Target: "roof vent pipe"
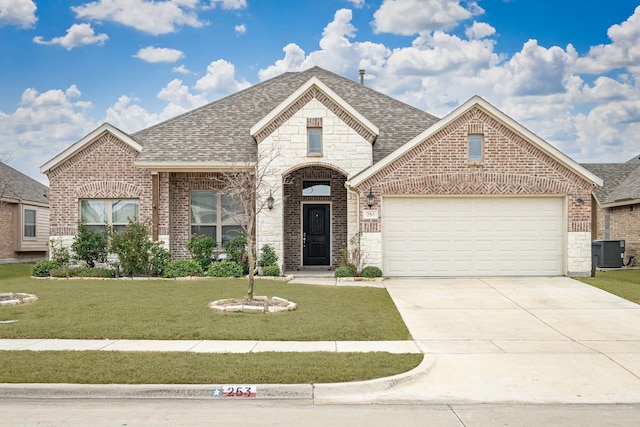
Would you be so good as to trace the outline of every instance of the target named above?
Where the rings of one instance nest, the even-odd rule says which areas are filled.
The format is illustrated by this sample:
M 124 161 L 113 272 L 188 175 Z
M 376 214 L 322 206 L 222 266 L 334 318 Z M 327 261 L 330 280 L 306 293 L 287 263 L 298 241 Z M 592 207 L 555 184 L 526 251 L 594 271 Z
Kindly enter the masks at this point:
M 360 80 L 360 84 L 363 85 L 364 85 L 364 81 L 365 69 L 360 69 L 359 72 Z

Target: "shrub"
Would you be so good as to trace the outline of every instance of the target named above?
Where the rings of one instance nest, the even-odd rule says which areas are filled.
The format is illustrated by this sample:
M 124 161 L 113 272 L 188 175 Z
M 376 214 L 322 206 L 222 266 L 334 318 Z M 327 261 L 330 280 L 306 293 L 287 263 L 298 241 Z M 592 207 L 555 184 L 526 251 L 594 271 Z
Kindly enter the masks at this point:
M 243 272 L 248 273 L 247 241 L 245 236 L 239 236 L 227 242 L 223 245 L 227 255 L 226 261 L 232 261 L 242 266 Z
M 243 267 L 234 261 L 223 260 L 221 261 L 212 263 L 209 268 L 207 274 L 213 277 L 239 277 L 243 275 L 244 271 Z
M 108 268 L 82 268 L 74 270 L 74 277 L 87 277 L 108 278 L 115 278 L 115 270 Z
M 129 222 L 124 230 L 118 232 L 114 231 L 111 235 L 111 249 L 118 257 L 122 274 L 131 276 L 136 275 L 148 275 L 150 271 L 150 259 L 151 249 L 154 244 L 150 239 L 149 228 L 148 223 L 141 223 L 135 219 L 129 218 Z
M 70 260 L 70 256 L 68 248 L 62 245 L 61 239 L 51 239 L 49 243 L 51 257 L 51 260 L 55 261 L 61 266 L 68 265 Z
M 276 254 L 274 248 L 269 245 L 264 245 L 261 250 L 261 256 L 258 265 L 261 267 L 274 266 L 277 264 L 278 258 L 277 254 Z
M 343 277 L 354 277 L 354 270 L 352 266 L 344 265 L 339 267 L 335 270 L 335 272 L 334 277 L 338 278 Z
M 171 262 L 171 255 L 170 251 L 166 249 L 159 243 L 154 243 L 150 250 L 149 273 L 156 276 L 161 276 L 169 263 Z
M 380 268 L 373 266 L 366 266 L 361 272 L 361 276 L 367 278 L 378 278 L 382 276 L 382 271 Z
M 63 278 L 76 277 L 80 268 L 60 267 L 51 270 L 50 274 L 52 277 L 59 278 Z
M 46 277 L 50 276 L 52 270 L 60 267 L 60 265 L 57 261 L 51 260 L 43 260 L 35 264 L 33 268 L 32 275 L 36 277 Z
M 280 269 L 278 265 L 270 265 L 263 267 L 263 275 L 266 276 L 279 276 L 280 274 Z
M 185 245 L 187 249 L 193 257 L 195 261 L 199 264 L 203 271 L 206 270 L 211 262 L 211 257 L 216 245 L 215 240 L 209 236 L 201 234 L 201 235 L 192 234 L 187 240 L 186 245 Z
M 71 248 L 75 254 L 74 258 L 85 263 L 89 267 L 94 267 L 96 263 L 101 263 L 106 262 L 108 253 L 108 233 L 106 229 L 102 232 L 98 232 L 87 226 L 83 220 L 78 223 L 78 234 L 71 246 Z
M 168 264 L 164 270 L 163 277 L 172 278 L 181 277 L 196 276 L 202 274 L 202 269 L 198 263 L 193 260 L 176 260 Z

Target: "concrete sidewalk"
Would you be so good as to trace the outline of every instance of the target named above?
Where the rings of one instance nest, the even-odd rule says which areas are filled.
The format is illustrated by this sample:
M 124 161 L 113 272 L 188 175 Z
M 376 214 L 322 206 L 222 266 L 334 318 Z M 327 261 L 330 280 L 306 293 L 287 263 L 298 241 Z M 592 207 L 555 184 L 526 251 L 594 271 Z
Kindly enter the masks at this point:
M 274 351 L 387 351 L 397 353 L 425 352 L 424 361 L 412 371 L 392 377 L 363 382 L 334 384 L 258 385 L 260 399 L 311 399 L 317 403 L 401 403 L 472 404 L 477 403 L 640 404 L 640 306 L 593 287 L 565 277 L 538 278 L 391 279 L 383 281 L 415 341 L 385 342 L 300 342 L 216 341 L 0 340 L 0 350 L 69 350 L 243 352 Z M 0 388 L 0 397 L 158 397 L 209 398 L 216 385 L 111 385 L 3 384 Z
M 0 350 L 62 351 L 125 351 L 148 352 L 182 352 L 205 353 L 247 353 L 270 352 L 378 352 L 401 353 L 422 353 L 415 341 L 323 341 L 319 342 L 287 341 L 261 341 L 187 340 L 84 340 L 62 339 L 0 339 Z

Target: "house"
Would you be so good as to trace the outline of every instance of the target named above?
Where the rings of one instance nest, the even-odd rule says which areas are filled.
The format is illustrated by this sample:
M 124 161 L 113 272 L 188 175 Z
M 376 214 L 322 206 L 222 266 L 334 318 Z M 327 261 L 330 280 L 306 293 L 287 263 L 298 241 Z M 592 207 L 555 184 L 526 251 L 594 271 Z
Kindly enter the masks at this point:
M 260 210 L 256 223 L 256 246 L 273 245 L 284 272 L 336 268 L 341 251 L 358 239 L 367 265 L 379 266 L 387 276 L 586 275 L 590 274 L 591 192 L 602 180 L 478 96 L 473 98 L 440 119 L 353 81 L 316 67 L 304 71 L 286 73 L 184 114 L 130 135 L 106 123 L 43 165 L 40 170 L 49 177 L 51 190 L 51 234 L 69 243 L 73 238 L 79 218 L 98 228 L 109 222 L 122 227 L 130 214 L 152 222 L 153 237 L 166 243 L 175 258 L 189 257 L 184 244 L 191 233 L 206 233 L 222 243 L 239 233 L 239 225 L 230 214 L 234 202 L 220 192 L 219 176 L 248 166 L 265 172 L 255 196 L 258 201 L 271 196 L 273 208 Z
M 583 164 L 586 168 L 603 179 L 604 185 L 595 190 L 593 196 L 595 207 L 592 211 L 592 240 L 625 240 L 625 265 L 629 263 L 631 257 L 636 257 L 640 252 L 640 156 L 636 156 L 625 163 Z
M 0 263 L 11 262 L 22 262 L 46 259 L 48 250 L 49 238 L 49 190 L 47 186 L 0 162 Z

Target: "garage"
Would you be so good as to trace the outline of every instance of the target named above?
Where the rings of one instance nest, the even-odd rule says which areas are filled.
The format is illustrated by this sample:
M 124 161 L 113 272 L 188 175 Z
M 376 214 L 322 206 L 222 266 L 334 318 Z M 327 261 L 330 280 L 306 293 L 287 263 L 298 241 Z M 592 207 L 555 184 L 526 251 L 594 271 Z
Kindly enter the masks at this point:
M 564 271 L 566 228 L 565 197 L 403 197 L 385 196 L 382 201 L 382 262 L 385 275 L 392 276 L 505 276 L 562 275 Z

